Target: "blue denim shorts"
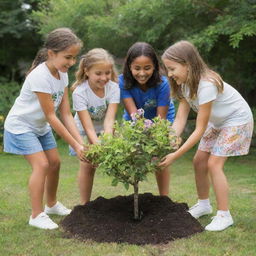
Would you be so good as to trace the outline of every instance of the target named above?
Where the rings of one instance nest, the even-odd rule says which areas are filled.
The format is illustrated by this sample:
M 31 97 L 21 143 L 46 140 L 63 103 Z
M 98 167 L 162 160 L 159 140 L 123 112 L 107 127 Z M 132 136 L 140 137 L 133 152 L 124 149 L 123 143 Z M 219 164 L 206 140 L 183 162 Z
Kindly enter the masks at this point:
M 27 155 L 56 148 L 57 146 L 55 139 L 51 130 L 44 135 L 40 136 L 32 132 L 30 132 L 19 134 L 15 134 L 11 133 L 6 130 L 4 130 L 4 152 L 21 155 Z

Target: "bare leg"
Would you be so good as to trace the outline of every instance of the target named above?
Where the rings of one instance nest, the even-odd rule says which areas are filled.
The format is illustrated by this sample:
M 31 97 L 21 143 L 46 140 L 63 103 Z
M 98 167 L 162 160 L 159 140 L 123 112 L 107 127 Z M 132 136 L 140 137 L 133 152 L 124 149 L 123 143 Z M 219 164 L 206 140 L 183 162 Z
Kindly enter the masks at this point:
M 204 199 L 208 199 L 209 197 L 209 193 L 210 185 L 208 171 L 208 161 L 210 154 L 207 152 L 206 152 L 198 150 L 197 151 L 194 157 L 193 162 L 195 172 L 195 176 L 196 186 L 197 190 L 198 198 L 202 200 Z
M 227 211 L 228 209 L 228 185 L 226 177 L 223 170 L 225 161 L 227 160 L 227 157 L 225 157 L 215 156 L 211 155 L 208 161 L 208 169 L 211 176 L 211 178 L 217 202 L 217 209 L 220 210 Z
M 95 172 L 95 168 L 90 164 L 85 162 L 81 162 L 80 160 L 80 167 L 78 175 L 78 180 L 80 195 L 80 200 L 82 205 L 90 201 L 93 184 L 94 176 Z
M 47 173 L 49 166 L 48 161 L 46 157 L 44 152 L 40 152 L 29 155 L 24 156 L 27 161 L 28 161 L 32 168 L 32 173 L 29 180 L 29 189 L 31 202 L 32 210 L 32 218 L 34 218 L 43 211 L 43 205 L 42 207 L 43 201 L 44 187 Z
M 49 166 L 48 173 L 47 171 L 46 183 L 45 183 L 47 206 L 51 207 L 56 204 L 57 200 L 56 198 L 58 185 L 59 177 L 60 164 L 60 160 L 58 152 L 56 148 L 53 148 L 53 149 L 45 151 L 46 156 L 48 160 Z
M 160 171 L 157 171 L 155 174 L 158 186 L 160 196 L 168 196 L 169 194 L 169 186 L 170 176 L 169 167 L 167 167 Z

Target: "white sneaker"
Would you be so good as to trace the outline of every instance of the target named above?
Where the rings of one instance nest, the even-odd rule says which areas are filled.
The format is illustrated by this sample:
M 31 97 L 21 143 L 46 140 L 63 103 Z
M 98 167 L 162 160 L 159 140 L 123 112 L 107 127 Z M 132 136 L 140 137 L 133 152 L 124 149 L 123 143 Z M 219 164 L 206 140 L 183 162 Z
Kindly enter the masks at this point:
M 227 228 L 232 225 L 234 224 L 233 219 L 231 215 L 229 216 L 225 216 L 220 214 L 218 215 L 217 215 L 212 218 L 212 222 L 205 227 L 205 230 L 210 231 L 221 231 Z
M 29 225 L 39 228 L 44 229 L 54 229 L 58 228 L 58 225 L 50 219 L 48 215 L 44 212 L 42 212 L 34 218 L 33 219 L 31 215 L 29 221 Z
M 195 218 L 197 219 L 202 216 L 205 215 L 211 214 L 212 212 L 212 207 L 211 205 L 207 206 L 203 206 L 198 203 L 196 204 L 190 208 L 189 208 L 188 212 Z
M 57 201 L 55 205 L 51 207 L 48 207 L 46 204 L 45 207 L 44 212 L 47 214 L 54 214 L 64 216 L 70 214 L 71 210 L 71 209 L 66 208 L 63 204 Z

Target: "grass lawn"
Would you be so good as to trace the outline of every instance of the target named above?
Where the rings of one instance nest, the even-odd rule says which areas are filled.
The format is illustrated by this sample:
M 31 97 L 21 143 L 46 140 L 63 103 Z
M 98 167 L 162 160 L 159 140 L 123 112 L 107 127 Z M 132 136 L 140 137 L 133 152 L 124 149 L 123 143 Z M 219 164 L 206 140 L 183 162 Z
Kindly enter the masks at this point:
M 225 171 L 230 185 L 230 209 L 235 221 L 234 226 L 222 232 L 203 232 L 189 238 L 177 240 L 164 245 L 152 246 L 135 246 L 126 244 L 85 242 L 81 242 L 77 240 L 64 238 L 62 230 L 47 231 L 34 228 L 27 224 L 30 212 L 27 183 L 31 171 L 29 166 L 23 157 L 0 153 L 0 256 L 10 255 L 29 256 L 62 256 L 66 255 L 107 256 L 141 256 L 145 255 L 156 256 L 162 255 L 185 256 L 199 256 L 203 255 L 210 256 L 256 256 L 255 236 L 256 226 L 256 152 L 254 148 L 249 156 L 230 158 L 227 163 Z M 187 154 L 173 165 L 172 169 L 170 198 L 178 202 L 186 202 L 190 206 L 197 201 L 192 165 L 193 152 Z M 76 176 L 77 176 L 78 162 L 76 158 L 68 156 L 67 147 L 63 142 L 59 142 L 62 163 L 58 196 L 59 200 L 69 207 L 79 204 L 79 197 Z M 121 184 L 116 187 L 111 187 L 111 178 L 97 173 L 95 179 L 92 200 L 100 196 L 110 198 L 119 195 L 127 195 L 132 193 L 131 189 L 126 191 Z M 140 193 L 150 192 L 157 195 L 157 186 L 153 175 L 149 175 L 148 181 L 140 184 Z M 210 222 L 211 216 L 205 216 L 200 219 L 200 223 L 204 226 Z M 213 191 L 210 196 L 215 210 L 215 201 Z M 63 217 L 53 216 L 54 221 L 59 222 Z

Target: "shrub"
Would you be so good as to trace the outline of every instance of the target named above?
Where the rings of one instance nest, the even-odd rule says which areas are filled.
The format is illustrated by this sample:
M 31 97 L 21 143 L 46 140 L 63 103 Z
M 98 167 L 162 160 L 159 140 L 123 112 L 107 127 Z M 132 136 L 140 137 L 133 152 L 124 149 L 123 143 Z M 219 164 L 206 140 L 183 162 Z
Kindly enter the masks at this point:
M 5 118 L 8 113 L 14 102 L 20 91 L 20 86 L 18 83 L 14 82 L 9 82 L 4 79 L 5 78 L 0 77 L 0 85 L 1 89 L 0 100 L 1 103 L 0 108 L 0 115 L 3 115 Z
M 17 97 L 20 90 L 20 87 L 18 83 L 14 82 L 8 82 L 5 78 L 1 77 L 0 78 L 0 85 L 1 89 L 0 100 L 1 104 L 0 105 L 0 151 L 2 150 L 3 136 L 4 125 L 4 121 L 15 100 L 16 96 Z
M 139 220 L 138 195 L 138 183 L 146 179 L 147 174 L 151 172 L 160 171 L 158 165 L 162 157 L 177 149 L 179 144 L 180 140 L 175 134 L 175 132 L 171 127 L 171 123 L 167 120 L 162 119 L 159 117 L 155 117 L 152 121 L 144 118 L 144 111 L 140 108 L 138 112 L 132 115 L 132 121 L 125 121 L 120 125 L 117 121 L 114 127 L 115 131 L 113 136 L 108 134 L 101 135 L 99 144 L 88 145 L 88 149 L 85 153 L 86 157 L 92 164 L 97 165 L 100 170 L 108 175 L 113 177 L 112 185 L 116 185 L 121 181 L 124 185 L 127 190 L 131 184 L 134 188 L 134 218 Z

